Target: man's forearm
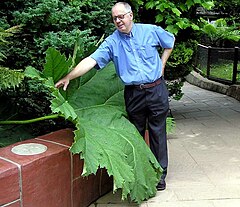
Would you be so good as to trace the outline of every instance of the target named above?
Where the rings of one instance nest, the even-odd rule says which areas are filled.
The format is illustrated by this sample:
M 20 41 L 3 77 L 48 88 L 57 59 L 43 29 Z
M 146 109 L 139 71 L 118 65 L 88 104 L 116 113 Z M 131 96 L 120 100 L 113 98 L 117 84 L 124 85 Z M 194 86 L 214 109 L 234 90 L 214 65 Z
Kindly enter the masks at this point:
M 164 76 L 165 66 L 168 59 L 173 49 L 171 48 L 165 48 L 163 52 L 161 57 L 162 63 L 162 76 Z
M 171 48 L 165 48 L 162 54 L 161 58 L 163 66 L 165 67 L 167 61 L 173 49 Z
M 86 73 L 96 65 L 97 63 L 94 59 L 90 57 L 87 57 L 85 58 L 81 61 L 80 62 L 67 76 L 69 79 L 70 80 L 74 79 L 85 74 Z

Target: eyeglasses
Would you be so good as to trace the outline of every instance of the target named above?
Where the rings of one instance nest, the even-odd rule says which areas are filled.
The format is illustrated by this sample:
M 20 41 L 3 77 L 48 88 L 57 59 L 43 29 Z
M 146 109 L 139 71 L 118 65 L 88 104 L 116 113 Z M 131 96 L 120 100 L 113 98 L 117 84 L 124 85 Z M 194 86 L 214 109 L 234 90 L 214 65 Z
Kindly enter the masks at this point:
M 116 16 L 113 17 L 113 20 L 116 21 L 118 20 L 116 19 L 123 20 L 124 19 L 126 14 L 131 13 L 131 11 L 127 12 L 127 13 Z

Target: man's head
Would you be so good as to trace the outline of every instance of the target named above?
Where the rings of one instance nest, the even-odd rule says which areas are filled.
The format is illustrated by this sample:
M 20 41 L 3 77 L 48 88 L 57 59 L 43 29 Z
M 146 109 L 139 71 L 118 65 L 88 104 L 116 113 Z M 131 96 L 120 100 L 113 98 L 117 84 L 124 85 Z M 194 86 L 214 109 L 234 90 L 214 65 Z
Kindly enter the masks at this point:
M 116 27 L 120 32 L 128 34 L 131 32 L 133 21 L 133 14 L 131 8 L 131 7 L 128 3 L 124 2 L 117 2 L 112 8 L 112 15 L 113 21 Z

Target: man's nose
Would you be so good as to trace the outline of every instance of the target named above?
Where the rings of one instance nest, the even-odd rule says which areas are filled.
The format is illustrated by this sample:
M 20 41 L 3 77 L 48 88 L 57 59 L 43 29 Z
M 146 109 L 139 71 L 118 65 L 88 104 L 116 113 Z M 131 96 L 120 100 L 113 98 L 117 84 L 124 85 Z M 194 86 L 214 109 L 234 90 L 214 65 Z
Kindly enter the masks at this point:
M 120 18 L 117 17 L 115 21 L 116 23 L 121 21 Z

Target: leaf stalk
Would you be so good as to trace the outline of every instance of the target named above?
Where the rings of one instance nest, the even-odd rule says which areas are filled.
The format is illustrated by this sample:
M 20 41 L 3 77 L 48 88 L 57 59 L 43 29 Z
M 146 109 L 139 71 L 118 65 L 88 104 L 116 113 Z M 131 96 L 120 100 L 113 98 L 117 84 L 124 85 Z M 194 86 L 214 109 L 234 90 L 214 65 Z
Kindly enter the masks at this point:
M 40 121 L 52 119 L 56 119 L 60 117 L 64 117 L 63 115 L 57 114 L 53 114 L 49 115 L 37 118 L 26 120 L 10 120 L 0 121 L 0 125 L 4 125 L 19 124 L 27 124 L 34 123 Z

